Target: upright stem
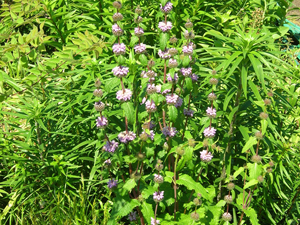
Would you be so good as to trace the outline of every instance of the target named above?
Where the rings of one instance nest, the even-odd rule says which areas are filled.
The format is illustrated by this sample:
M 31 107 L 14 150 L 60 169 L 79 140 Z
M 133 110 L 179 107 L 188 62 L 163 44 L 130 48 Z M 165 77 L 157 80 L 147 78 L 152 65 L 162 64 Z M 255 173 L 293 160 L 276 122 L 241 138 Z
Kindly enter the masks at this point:
M 36 120 L 35 124 L 36 126 L 37 138 L 38 148 L 40 153 L 40 157 L 42 161 L 44 161 L 43 156 L 43 151 L 44 150 L 40 149 L 41 145 L 41 141 L 40 128 L 38 123 Z
M 184 125 L 184 131 L 182 136 L 182 140 L 184 140 L 185 132 L 187 126 L 188 118 L 186 115 L 185 127 Z M 189 97 L 188 110 L 190 109 L 190 103 L 192 94 L 191 91 Z
M 163 83 L 166 83 L 166 75 L 167 69 L 166 60 L 165 58 L 164 65 L 164 78 Z
M 128 121 L 126 115 L 125 117 L 125 126 L 126 134 L 128 134 Z
M 158 206 L 158 202 L 156 203 L 155 212 L 154 218 L 156 221 L 157 210 Z
M 173 177 L 174 181 L 174 187 L 173 185 L 174 191 L 174 200 L 175 198 L 174 207 L 174 221 L 176 221 L 176 212 L 177 196 L 177 192 L 176 177 L 176 169 L 179 156 L 177 154 L 176 157 L 174 169 L 174 179 Z
M 120 80 L 123 92 L 124 94 L 125 92 L 125 90 L 122 78 L 121 76 Z

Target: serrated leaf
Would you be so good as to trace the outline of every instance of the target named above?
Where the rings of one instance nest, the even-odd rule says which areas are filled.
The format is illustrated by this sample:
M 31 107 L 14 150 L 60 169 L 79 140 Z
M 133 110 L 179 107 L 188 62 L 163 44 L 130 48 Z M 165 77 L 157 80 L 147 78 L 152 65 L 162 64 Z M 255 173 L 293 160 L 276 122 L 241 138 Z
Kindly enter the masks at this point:
M 257 179 L 260 174 L 261 176 L 262 170 L 262 166 L 261 164 L 253 163 L 247 163 L 247 166 L 249 170 L 249 178 L 252 179 Z
M 147 222 L 147 224 L 151 224 L 151 217 L 155 218 L 154 217 L 154 213 L 152 205 L 143 201 L 142 205 L 141 206 L 141 211 L 144 217 L 144 218 Z
M 259 221 L 258 220 L 256 211 L 252 208 L 249 208 L 245 210 L 244 211 L 247 217 L 248 216 L 250 218 L 251 224 L 255 225 L 259 225 Z
M 166 48 L 168 39 L 168 34 L 166 33 L 161 33 L 160 36 L 160 49 L 163 50 Z
M 253 179 L 251 180 L 245 184 L 244 188 L 242 189 L 246 189 L 252 186 L 257 184 L 258 182 L 258 180 L 257 179 Z
M 253 145 L 257 143 L 257 141 L 255 137 L 250 137 L 246 144 L 244 146 L 242 150 L 242 154 L 243 153 L 250 149 Z
M 126 189 L 124 190 L 130 191 L 137 185 L 134 179 L 130 179 L 128 180 L 127 180 L 123 187 L 123 189 Z

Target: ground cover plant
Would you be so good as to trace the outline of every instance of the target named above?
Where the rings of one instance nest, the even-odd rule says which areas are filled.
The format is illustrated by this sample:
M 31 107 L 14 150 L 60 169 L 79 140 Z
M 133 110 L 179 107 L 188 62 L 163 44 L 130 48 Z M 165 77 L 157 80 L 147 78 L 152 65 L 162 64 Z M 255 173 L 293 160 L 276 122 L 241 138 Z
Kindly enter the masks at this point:
M 192 2 L 183 0 L 139 1 L 47 0 L 1 1 L 0 72 L 1 126 L 0 139 L 1 160 L 0 187 L 0 224 L 239 224 L 299 224 L 300 209 L 299 104 L 299 71 L 295 51 L 291 46 L 293 40 L 283 25 L 290 1 L 211 1 L 197 0 Z

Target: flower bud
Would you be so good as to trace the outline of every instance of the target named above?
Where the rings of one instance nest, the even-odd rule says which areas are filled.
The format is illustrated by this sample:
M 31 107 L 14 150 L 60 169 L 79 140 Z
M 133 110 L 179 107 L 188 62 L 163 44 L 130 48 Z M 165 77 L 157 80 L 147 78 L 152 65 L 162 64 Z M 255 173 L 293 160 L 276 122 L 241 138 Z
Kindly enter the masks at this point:
M 121 2 L 117 1 L 114 1 L 113 3 L 113 7 L 117 9 L 120 9 L 122 6 Z
M 164 181 L 163 176 L 162 176 L 159 174 L 154 174 L 154 182 L 155 182 L 159 184 L 163 183 Z
M 262 120 L 266 120 L 268 118 L 268 114 L 264 112 L 262 112 L 260 113 L 260 117 Z
M 99 101 L 100 102 L 95 102 L 94 107 L 96 110 L 97 111 L 102 112 L 105 108 L 105 104 L 103 102 Z
M 188 19 L 186 23 L 185 22 L 185 27 L 188 28 L 192 28 L 193 27 L 193 23 Z
M 264 101 L 265 105 L 271 105 L 271 100 L 266 98 Z
M 264 138 L 262 134 L 263 133 L 259 131 L 258 130 L 255 134 L 256 139 L 258 140 L 262 140 Z
M 161 161 L 162 160 L 158 160 L 156 166 L 155 164 L 155 169 L 159 171 L 161 171 L 163 169 L 163 165 Z
M 142 22 L 143 20 L 144 19 L 140 16 L 136 17 L 138 18 L 134 18 L 134 22 L 137 23 L 137 24 Z
M 200 199 L 202 197 L 201 193 L 197 193 L 197 197 Z
M 273 97 L 273 93 L 271 91 L 266 94 L 270 97 Z
M 203 142 L 203 146 L 204 148 L 208 146 L 209 144 L 208 139 L 204 139 Z
M 261 161 L 261 156 L 257 155 L 253 155 L 251 159 L 254 163 L 260 163 Z
M 270 167 L 269 167 L 266 169 L 267 173 L 270 173 L 274 170 Z
M 148 65 L 150 68 L 154 66 L 155 64 L 154 60 L 152 59 L 151 58 L 148 62 Z
M 136 156 L 138 161 L 143 161 L 145 158 L 146 157 L 144 153 L 138 153 Z
M 229 190 L 233 190 L 235 188 L 235 184 L 231 182 L 227 184 L 227 189 Z
M 142 141 L 147 141 L 148 139 L 148 135 L 144 132 L 140 134 L 140 137 Z
M 95 82 L 95 87 L 98 88 L 101 86 L 101 82 L 98 78 Z
M 147 89 L 146 90 L 147 94 L 150 95 L 156 93 L 157 89 L 156 89 L 155 85 L 148 85 Z
M 120 13 L 115 13 L 112 17 L 114 22 L 121 21 L 123 19 L 123 15 Z
M 102 97 L 103 93 L 104 92 L 100 89 L 95 89 L 93 93 L 94 96 L 97 97 Z
M 217 71 L 216 70 L 212 70 L 211 73 L 212 75 L 216 75 Z
M 210 93 L 208 96 L 208 100 L 211 101 L 213 101 L 217 99 L 217 97 L 214 93 Z
M 139 15 L 142 14 L 142 10 L 139 5 L 138 5 L 136 9 L 135 8 L 135 13 Z
M 202 200 L 198 198 L 194 198 L 193 202 L 196 206 L 200 206 L 202 204 Z
M 174 36 L 173 36 L 169 39 L 170 43 L 175 44 L 176 43 L 178 39 Z
M 215 149 L 217 147 L 216 144 L 212 144 L 211 147 L 213 149 Z
M 177 94 L 180 94 L 181 90 L 178 86 L 175 90 L 176 95 Z
M 233 200 L 231 195 L 228 195 L 224 196 L 224 201 L 229 204 L 230 204 L 234 201 Z
M 232 217 L 230 213 L 225 212 L 222 216 L 222 219 L 225 221 L 231 221 L 232 219 Z
M 198 221 L 199 219 L 199 214 L 196 212 L 192 212 L 191 215 L 191 219 L 195 221 Z
M 196 38 L 195 37 L 195 35 L 193 31 L 187 32 L 189 31 L 185 31 L 184 36 L 187 40 L 192 39 Z
M 151 78 L 155 77 L 156 73 L 152 70 L 148 70 L 146 73 L 147 77 Z
M 183 156 L 185 152 L 183 147 L 178 146 L 176 149 L 176 153 L 181 156 Z
M 194 139 L 190 139 L 188 140 L 188 144 L 190 147 L 194 147 L 195 145 L 195 140 Z
M 274 162 L 272 161 L 270 161 L 269 164 L 270 167 L 273 167 L 274 166 Z
M 259 175 L 257 179 L 259 183 L 262 183 L 264 181 L 264 177 L 260 175 L 260 177 Z
M 172 56 L 174 56 L 178 54 L 178 50 L 175 48 L 170 48 L 169 50 L 169 54 Z
M 166 141 L 163 146 L 163 149 L 167 151 L 169 148 L 169 146 Z
M 217 85 L 218 83 L 218 79 L 214 78 L 211 78 L 209 82 L 211 85 Z

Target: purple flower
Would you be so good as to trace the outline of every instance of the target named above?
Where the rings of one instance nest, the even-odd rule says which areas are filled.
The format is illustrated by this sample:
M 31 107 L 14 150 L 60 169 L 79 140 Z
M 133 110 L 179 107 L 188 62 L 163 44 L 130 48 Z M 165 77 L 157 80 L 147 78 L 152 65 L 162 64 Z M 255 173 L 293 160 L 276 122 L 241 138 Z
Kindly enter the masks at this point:
M 185 45 L 184 47 L 183 45 L 182 51 L 184 54 L 185 55 L 192 55 L 193 53 L 193 46 L 191 45 Z
M 129 89 L 125 89 L 125 91 L 123 94 L 123 90 L 119 90 L 116 94 L 116 98 L 121 101 L 126 101 L 130 100 L 132 95 L 132 91 Z
M 169 21 L 168 20 L 166 24 L 163 20 L 162 22 L 159 22 L 158 27 L 162 32 L 169 32 L 172 28 L 172 23 Z
M 140 105 L 145 104 L 146 100 L 147 100 L 146 97 L 143 97 L 142 102 L 141 101 Z
M 142 43 L 139 44 L 134 47 L 134 49 L 136 54 L 140 54 L 144 53 L 146 49 L 146 45 Z
M 184 109 L 183 113 L 184 113 L 185 116 L 189 117 L 193 117 L 193 115 L 194 111 L 191 109 Z
M 153 78 L 158 75 L 152 70 L 148 70 L 146 73 L 146 77 L 151 78 Z
M 148 131 L 151 133 L 149 134 L 144 131 L 143 130 L 142 134 L 147 134 L 148 138 L 150 138 L 153 142 L 155 134 L 153 130 Z M 150 127 L 151 129 L 151 125 L 150 123 Z
M 105 145 L 103 146 L 103 150 L 107 152 L 114 153 L 118 147 L 119 143 L 113 140 L 111 141 L 107 141 Z
M 144 30 L 142 28 L 138 27 L 137 26 L 134 30 L 134 34 L 138 37 L 139 37 L 143 36 L 144 32 Z
M 137 218 L 137 213 L 135 210 L 134 212 L 130 212 L 129 217 L 128 215 L 128 220 L 133 221 L 135 221 Z
M 204 132 L 203 132 L 205 137 L 208 138 L 213 138 L 214 137 L 216 133 L 216 129 L 212 127 L 208 127 L 206 128 L 205 128 Z
M 156 110 L 156 106 L 153 100 L 149 101 L 151 100 L 147 100 L 146 104 L 145 104 L 147 112 L 150 113 L 157 111 Z
M 181 68 L 180 71 L 182 74 L 182 75 L 186 77 L 191 75 L 192 73 L 192 68 L 190 67 L 186 68 Z
M 172 95 L 168 95 L 167 94 L 166 99 L 167 104 L 171 105 L 175 105 L 176 104 L 179 97 L 179 96 L 175 94 L 170 94 Z
M 163 200 L 164 196 L 164 191 L 156 191 L 158 192 L 154 192 L 153 197 L 153 198 L 155 202 L 159 202 Z
M 98 128 L 104 128 L 108 125 L 108 121 L 106 117 L 102 116 L 100 118 L 99 116 L 96 120 L 97 129 Z
M 170 83 L 176 83 L 178 80 L 178 74 L 176 73 L 175 72 L 174 77 L 173 79 L 170 74 L 167 74 L 167 81 Z
M 108 159 L 103 162 L 108 166 L 112 165 L 111 164 L 111 159 Z
M 171 9 L 172 11 L 173 5 L 171 2 L 167 2 L 163 8 L 161 4 L 160 5 L 160 9 L 163 13 L 167 14 L 170 13 Z
M 213 157 L 212 153 L 206 150 L 204 150 L 200 152 L 200 157 L 203 162 L 210 162 L 211 161 Z
M 168 66 L 170 68 L 176 68 L 178 65 L 178 63 L 176 59 L 172 59 L 172 57 L 169 61 Z
M 155 219 L 156 218 L 151 217 L 151 225 L 155 225 L 160 224 L 160 221 Z
M 183 99 L 179 97 L 178 98 L 176 102 L 175 107 L 177 108 L 181 107 L 182 103 L 183 103 Z
M 157 183 L 163 183 L 164 179 L 163 176 L 162 176 L 159 174 L 154 174 L 154 181 Z
M 121 36 L 123 34 L 123 30 L 120 28 L 118 24 L 114 24 L 113 26 L 112 24 L 112 29 L 113 35 L 117 36 Z
M 112 48 L 112 49 L 115 55 L 116 53 L 117 57 L 119 55 L 124 55 L 126 52 L 126 47 L 124 43 L 117 43 L 113 45 Z
M 213 118 L 217 117 L 216 116 L 216 109 L 214 108 L 208 107 L 206 111 L 208 117 Z
M 119 133 L 118 138 L 120 141 L 120 142 L 125 143 L 127 143 L 134 140 L 136 138 L 136 134 L 130 131 L 127 133 L 125 132 L 127 131 L 122 131 L 124 132 Z
M 146 91 L 148 95 L 149 94 L 150 95 L 156 93 L 157 91 L 155 84 L 148 84 L 147 87 Z
M 165 89 L 162 93 L 162 94 L 166 94 L 171 92 L 171 90 L 169 89 Z
M 129 68 L 124 66 L 117 66 L 113 68 L 112 71 L 115 76 L 119 78 L 124 77 L 126 77 L 129 72 Z
M 198 80 L 198 75 L 197 75 L 194 73 L 190 76 L 193 82 L 197 82 Z
M 164 59 L 168 59 L 172 56 L 169 54 L 169 52 L 167 48 L 165 51 L 163 51 L 159 49 L 158 54 L 160 58 Z
M 111 188 L 117 187 L 117 183 L 118 185 L 117 181 L 117 179 L 116 181 L 113 177 L 113 179 L 109 180 L 107 184 L 108 184 L 108 188 L 113 189 Z
M 168 137 L 169 136 L 170 137 L 174 137 L 176 135 L 177 131 L 175 127 L 164 127 L 162 131 L 165 136 Z

